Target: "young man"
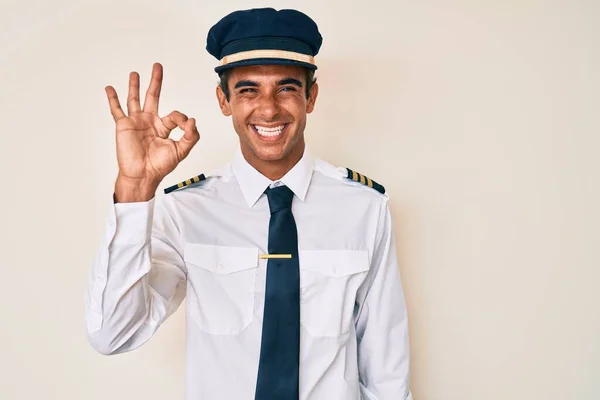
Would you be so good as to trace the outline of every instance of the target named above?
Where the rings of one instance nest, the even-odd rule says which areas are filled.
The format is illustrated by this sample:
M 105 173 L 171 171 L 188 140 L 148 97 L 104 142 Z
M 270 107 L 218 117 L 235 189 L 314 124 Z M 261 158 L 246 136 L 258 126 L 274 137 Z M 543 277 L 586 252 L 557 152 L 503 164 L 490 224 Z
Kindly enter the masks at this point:
M 106 232 L 92 269 L 86 302 L 86 322 L 91 345 L 103 355 L 131 351 L 146 342 L 186 298 L 187 318 L 186 399 L 255 400 L 409 399 L 409 355 L 406 307 L 398 271 L 390 213 L 384 187 L 351 169 L 337 168 L 310 155 L 304 141 L 305 117 L 314 109 L 319 87 L 312 78 L 322 38 L 315 23 L 306 15 L 294 10 L 255 9 L 235 12 L 220 20 L 208 33 L 207 50 L 220 61 L 216 70 L 222 77 L 216 93 L 223 114 L 231 117 L 240 141 L 239 150 L 230 164 L 211 174 L 198 176 L 164 190 L 167 194 L 159 202 L 154 198 L 160 182 L 187 156 L 200 137 L 194 119 L 175 111 L 161 119 L 157 114 L 163 67 L 156 63 L 142 109 L 139 99 L 139 75 L 131 73 L 126 115 L 112 86 L 106 88 L 112 115 L 115 119 L 119 170 Z M 176 126 L 185 131 L 178 143 L 167 137 Z

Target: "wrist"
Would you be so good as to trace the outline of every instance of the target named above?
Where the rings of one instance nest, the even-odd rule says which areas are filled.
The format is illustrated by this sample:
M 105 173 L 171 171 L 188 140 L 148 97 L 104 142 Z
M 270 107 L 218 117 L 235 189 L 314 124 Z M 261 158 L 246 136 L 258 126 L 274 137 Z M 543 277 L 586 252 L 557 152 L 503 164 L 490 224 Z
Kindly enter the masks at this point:
M 156 180 L 140 178 L 142 179 L 134 179 L 125 177 L 119 174 L 115 183 L 114 194 L 114 199 L 115 203 L 138 202 L 146 202 L 150 200 L 154 197 L 160 181 Z

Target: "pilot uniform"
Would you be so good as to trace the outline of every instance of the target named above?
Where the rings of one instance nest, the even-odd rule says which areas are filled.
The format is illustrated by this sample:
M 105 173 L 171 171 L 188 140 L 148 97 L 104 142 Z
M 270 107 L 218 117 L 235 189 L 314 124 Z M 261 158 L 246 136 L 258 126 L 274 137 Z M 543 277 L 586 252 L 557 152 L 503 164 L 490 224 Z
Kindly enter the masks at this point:
M 412 399 L 409 387 L 409 350 L 406 306 L 398 269 L 392 220 L 384 186 L 356 171 L 335 166 L 314 156 L 306 145 L 301 160 L 279 180 L 271 181 L 248 163 L 238 148 L 230 163 L 219 169 L 167 187 L 163 196 L 145 202 L 111 203 L 105 232 L 91 270 L 86 299 L 86 322 L 89 339 L 94 348 L 105 355 L 134 350 L 150 339 L 165 320 L 185 301 L 186 307 L 186 400 L 305 400 Z M 315 69 L 314 58 L 322 42 L 315 23 L 307 16 L 295 10 L 252 9 L 228 14 L 208 33 L 207 48 L 219 60 L 218 71 L 235 66 L 272 63 L 300 65 Z

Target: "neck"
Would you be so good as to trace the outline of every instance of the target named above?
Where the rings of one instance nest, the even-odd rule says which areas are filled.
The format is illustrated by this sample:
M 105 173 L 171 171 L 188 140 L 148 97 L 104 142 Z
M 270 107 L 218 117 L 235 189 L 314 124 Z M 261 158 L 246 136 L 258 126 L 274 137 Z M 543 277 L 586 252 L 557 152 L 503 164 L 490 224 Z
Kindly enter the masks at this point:
M 269 179 L 273 181 L 280 179 L 298 163 L 304 154 L 304 143 L 299 145 L 283 158 L 278 160 L 263 160 L 259 158 L 252 152 L 242 146 L 242 153 L 247 162 L 255 168 L 256 170 Z

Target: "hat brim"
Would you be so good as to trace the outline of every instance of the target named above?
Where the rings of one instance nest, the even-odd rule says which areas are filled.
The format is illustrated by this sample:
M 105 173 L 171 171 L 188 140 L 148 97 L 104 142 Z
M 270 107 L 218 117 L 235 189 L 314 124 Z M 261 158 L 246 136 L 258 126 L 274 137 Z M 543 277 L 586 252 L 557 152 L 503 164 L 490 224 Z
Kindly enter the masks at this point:
M 263 65 L 286 65 L 297 66 L 307 68 L 312 70 L 316 70 L 317 66 L 313 64 L 303 62 L 294 60 L 274 58 L 258 58 L 252 59 L 239 61 L 230 63 L 222 66 L 219 66 L 214 69 L 216 73 L 220 73 L 226 70 L 236 67 L 248 66 Z

